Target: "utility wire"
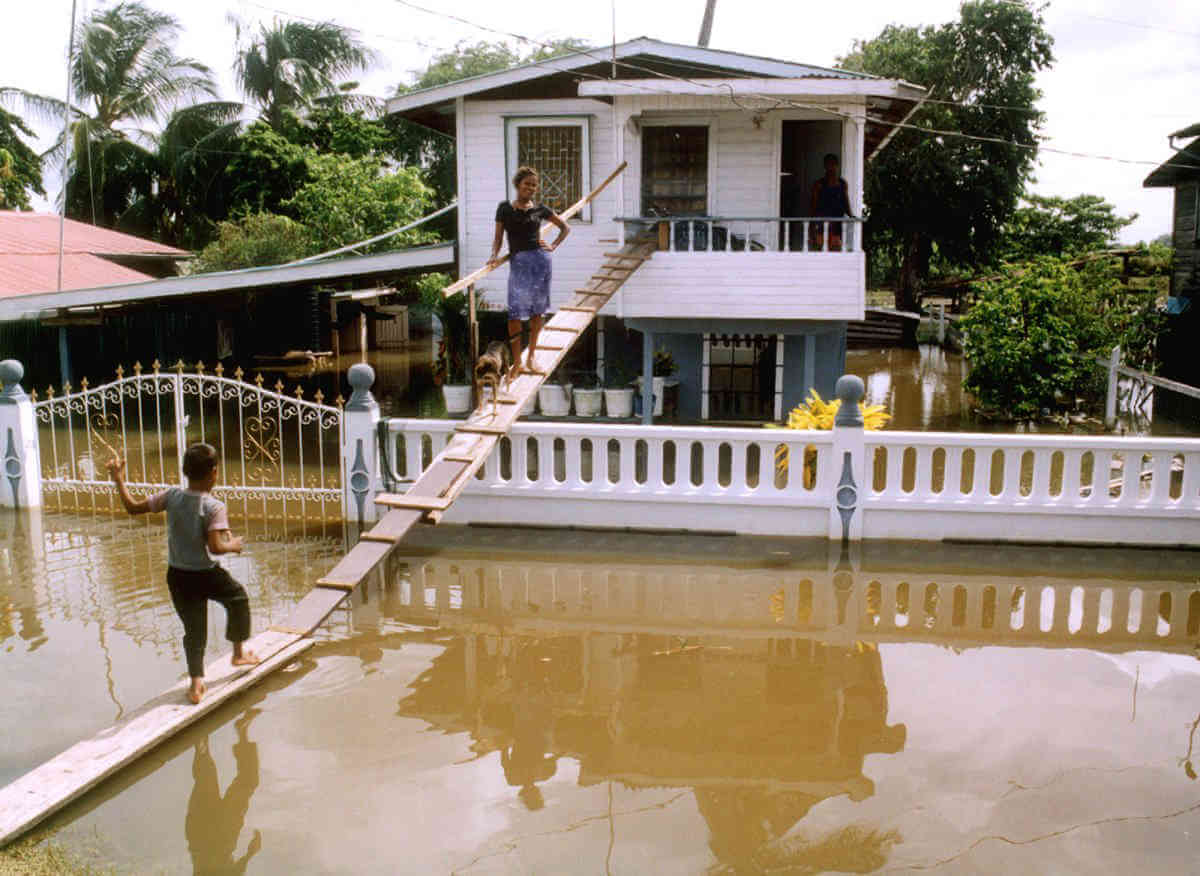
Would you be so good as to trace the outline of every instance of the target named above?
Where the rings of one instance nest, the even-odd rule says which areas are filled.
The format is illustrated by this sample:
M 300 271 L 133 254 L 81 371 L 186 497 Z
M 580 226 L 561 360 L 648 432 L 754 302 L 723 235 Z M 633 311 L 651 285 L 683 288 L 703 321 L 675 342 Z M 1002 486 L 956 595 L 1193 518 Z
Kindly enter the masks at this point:
M 999 144 L 1027 150 L 1040 150 L 1072 157 L 1134 165 L 1157 166 L 1163 162 L 1157 160 L 1130 159 L 1057 148 L 1035 143 L 1023 143 L 1002 138 L 970 134 L 965 132 L 932 128 L 914 124 L 868 116 L 868 120 L 888 127 L 913 130 L 928 134 Z M 393 0 L 398 4 L 421 12 L 455 21 L 488 32 L 546 48 L 556 48 L 552 44 L 518 33 L 484 25 L 451 13 L 443 12 L 419 5 L 408 0 Z M 730 100 L 742 109 L 752 109 L 739 103 L 731 86 L 705 82 L 669 74 L 619 59 L 616 64 L 648 74 L 654 78 L 666 79 L 717 90 L 728 89 Z M 790 99 L 760 94 L 749 93 L 745 96 L 760 99 L 776 105 L 817 111 L 857 122 L 856 117 L 819 104 L 802 103 Z M 607 78 L 580 71 L 559 71 L 610 82 Z M 601 62 L 605 61 L 584 48 L 577 53 Z M 1188 165 L 1173 163 L 1174 168 L 1200 169 L 1200 165 Z M 1004 0 L 1027 9 L 1020 0 Z M 644 90 L 644 85 L 628 87 Z

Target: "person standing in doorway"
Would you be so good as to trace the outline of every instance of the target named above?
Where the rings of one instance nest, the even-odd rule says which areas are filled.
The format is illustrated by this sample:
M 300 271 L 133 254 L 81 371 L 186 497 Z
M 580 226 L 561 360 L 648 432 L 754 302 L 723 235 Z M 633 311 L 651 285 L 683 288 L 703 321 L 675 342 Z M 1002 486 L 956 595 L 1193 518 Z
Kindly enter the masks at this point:
M 848 185 L 845 179 L 840 177 L 838 157 L 831 153 L 824 156 L 824 175 L 813 183 L 811 190 L 811 216 L 819 218 L 824 217 L 841 217 L 851 215 Z M 817 250 L 824 249 L 824 232 L 827 225 L 829 232 L 829 251 L 838 251 L 842 250 L 842 222 L 828 222 L 826 223 L 813 223 L 811 248 Z
M 506 234 L 508 239 L 510 273 L 507 288 L 509 343 L 513 361 L 510 379 L 521 373 L 521 338 L 524 322 L 529 324 L 528 356 L 525 366 L 527 370 L 533 371 L 533 352 L 546 314 L 550 309 L 549 293 L 552 271 L 550 255 L 570 233 L 569 226 L 552 208 L 534 201 L 539 187 L 538 173 L 532 168 L 522 165 L 512 179 L 517 194 L 513 200 L 500 202 L 496 212 L 493 245 L 488 265 L 495 266 L 499 260 L 499 251 Z M 540 230 L 543 220 L 552 223 L 560 230 L 552 244 L 541 241 Z

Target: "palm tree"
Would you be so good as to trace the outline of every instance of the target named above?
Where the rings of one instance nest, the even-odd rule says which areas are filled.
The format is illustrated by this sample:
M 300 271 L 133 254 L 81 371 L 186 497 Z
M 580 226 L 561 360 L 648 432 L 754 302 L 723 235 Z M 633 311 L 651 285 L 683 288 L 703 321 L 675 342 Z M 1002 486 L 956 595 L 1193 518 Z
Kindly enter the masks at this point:
M 155 138 L 143 127 L 163 119 L 178 103 L 217 94 L 211 70 L 195 59 L 177 56 L 172 46 L 181 28 L 174 16 L 151 9 L 136 0 L 127 0 L 107 9 L 97 11 L 76 27 L 70 70 L 73 103 L 68 111 L 72 120 L 68 135 L 60 137 L 48 154 L 59 154 L 68 164 L 64 194 L 68 214 L 111 226 L 136 195 L 128 185 L 150 186 L 148 148 Z M 18 97 L 28 109 L 47 119 L 62 119 L 68 108 L 61 100 L 12 89 L 2 89 L 0 99 L 10 102 Z
M 332 104 L 348 109 L 372 104 L 371 100 L 348 92 L 349 85 L 337 81 L 365 69 L 376 59 L 374 53 L 353 37 L 349 30 L 329 22 L 306 23 L 298 21 L 276 22 L 269 28 L 261 25 L 255 38 L 243 40 L 243 25 L 235 20 L 239 45 L 234 67 L 241 90 L 249 100 L 259 107 L 261 118 L 275 130 L 280 130 L 289 116 L 297 116 L 317 104 Z
M 140 162 L 131 177 L 113 180 L 114 188 L 123 187 L 131 196 L 118 217 L 122 229 L 187 249 L 198 249 L 208 242 L 218 221 L 228 218 L 231 182 L 225 171 L 239 144 L 241 103 L 212 101 L 182 108 L 174 112 L 161 132 L 153 137 L 153 150 L 142 150 Z

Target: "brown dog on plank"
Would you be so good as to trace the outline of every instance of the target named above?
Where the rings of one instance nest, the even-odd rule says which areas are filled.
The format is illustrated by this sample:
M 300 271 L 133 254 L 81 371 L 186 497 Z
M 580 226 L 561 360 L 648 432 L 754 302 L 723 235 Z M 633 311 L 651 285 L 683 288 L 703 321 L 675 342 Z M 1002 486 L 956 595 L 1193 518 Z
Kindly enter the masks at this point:
M 483 398 L 483 385 L 491 386 L 493 399 L 493 418 L 496 414 L 499 401 L 501 380 L 508 372 L 510 352 L 506 344 L 498 341 L 493 341 L 488 344 L 485 352 L 479 356 L 474 368 L 475 391 L 482 405 Z

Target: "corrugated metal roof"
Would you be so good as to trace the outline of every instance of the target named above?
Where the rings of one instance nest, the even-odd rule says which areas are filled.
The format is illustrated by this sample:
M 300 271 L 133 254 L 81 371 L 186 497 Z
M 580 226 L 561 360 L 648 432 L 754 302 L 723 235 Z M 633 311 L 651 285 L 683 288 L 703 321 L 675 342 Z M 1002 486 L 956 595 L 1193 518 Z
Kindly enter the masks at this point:
M 67 219 L 65 225 L 64 252 L 104 255 L 169 255 L 185 257 L 187 252 L 139 237 Z M 53 214 L 10 211 L 0 211 L 0 257 L 13 253 L 45 254 L 58 252 L 60 218 Z
M 23 253 L 0 253 L 0 298 L 57 291 L 58 253 Z M 123 266 L 96 255 L 76 252 L 63 254 L 63 290 L 71 290 L 152 280 L 152 276 Z
M 880 78 L 866 73 L 792 62 L 724 50 L 670 43 L 643 36 L 610 46 L 564 54 L 547 60 L 474 76 L 398 95 L 387 102 L 387 113 L 405 112 L 441 103 L 456 96 L 474 94 L 503 85 L 509 85 L 609 62 L 610 56 L 615 55 L 617 64 L 630 68 L 630 58 L 660 59 L 685 76 L 701 75 L 715 71 L 740 71 L 746 75 L 787 78 L 874 80 Z

